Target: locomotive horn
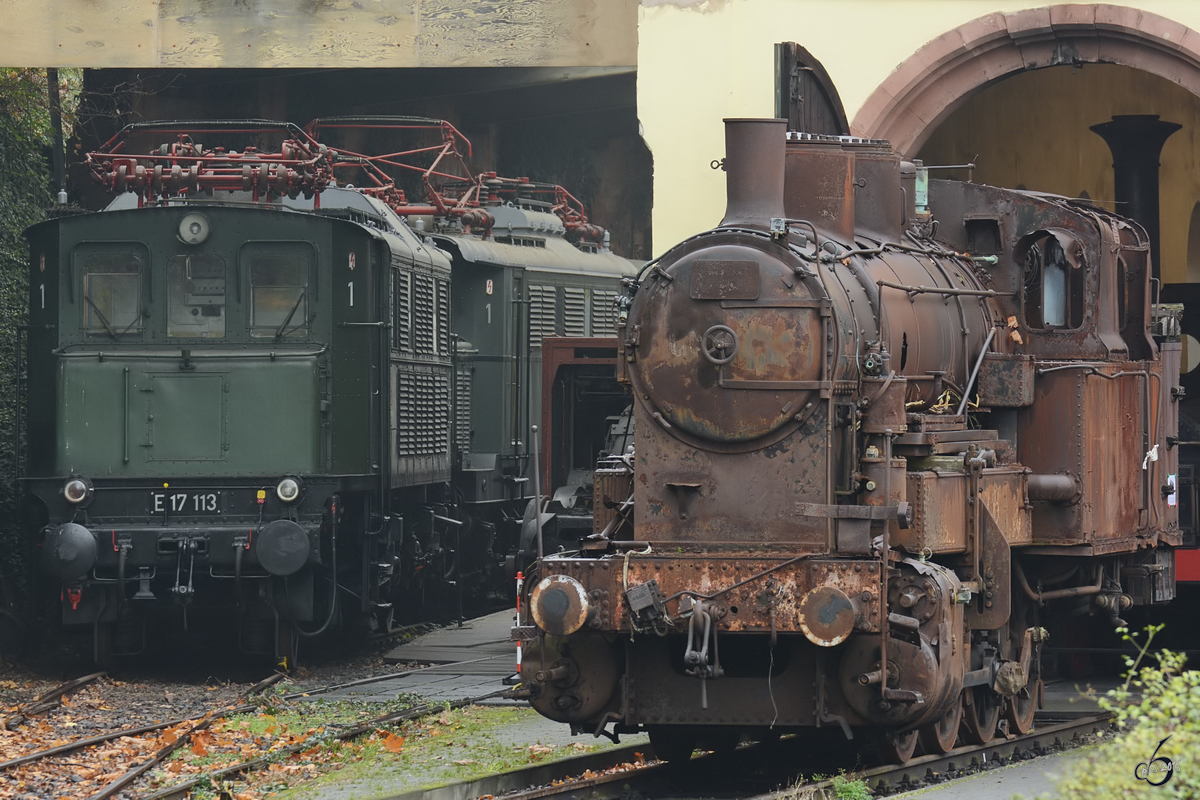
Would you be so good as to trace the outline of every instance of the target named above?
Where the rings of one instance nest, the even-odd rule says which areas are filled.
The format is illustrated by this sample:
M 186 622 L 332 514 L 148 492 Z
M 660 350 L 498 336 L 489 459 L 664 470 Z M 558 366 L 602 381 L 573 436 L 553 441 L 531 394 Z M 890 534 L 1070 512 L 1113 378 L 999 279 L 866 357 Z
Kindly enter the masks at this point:
M 724 120 L 726 133 L 726 153 L 724 168 L 727 174 L 727 211 L 719 226 L 726 227 L 748 226 L 769 230 L 771 218 L 784 218 L 784 166 L 787 119 L 753 119 L 731 118 Z

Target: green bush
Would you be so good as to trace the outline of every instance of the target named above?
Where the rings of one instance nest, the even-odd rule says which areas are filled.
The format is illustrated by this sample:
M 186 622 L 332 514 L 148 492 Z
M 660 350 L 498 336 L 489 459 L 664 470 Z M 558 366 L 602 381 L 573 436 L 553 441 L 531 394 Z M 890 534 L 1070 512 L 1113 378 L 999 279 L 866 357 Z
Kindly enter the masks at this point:
M 1125 657 L 1128 670 L 1126 682 L 1099 699 L 1100 708 L 1112 712 L 1120 733 L 1115 741 L 1096 748 L 1076 763 L 1056 788 L 1057 796 L 1067 798 L 1200 798 L 1200 773 L 1197 769 L 1197 752 L 1200 747 L 1200 672 L 1183 669 L 1186 658 L 1180 654 L 1164 650 L 1155 655 L 1156 666 L 1141 666 L 1154 636 L 1163 628 L 1159 625 L 1148 627 L 1145 645 L 1138 644 L 1136 635 L 1119 628 L 1125 639 L 1139 646 L 1137 658 Z

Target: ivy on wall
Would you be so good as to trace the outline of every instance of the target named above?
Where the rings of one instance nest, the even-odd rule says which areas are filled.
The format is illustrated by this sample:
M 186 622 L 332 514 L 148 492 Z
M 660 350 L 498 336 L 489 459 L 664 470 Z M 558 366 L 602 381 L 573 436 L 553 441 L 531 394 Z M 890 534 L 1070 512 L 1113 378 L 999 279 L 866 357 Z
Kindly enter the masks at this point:
M 23 230 L 45 218 L 55 198 L 50 176 L 50 153 L 54 142 L 46 70 L 29 68 L 0 68 L 0 604 L 11 605 L 18 596 L 24 572 L 22 530 L 16 487 L 17 341 L 18 328 L 27 319 L 28 249 Z M 64 134 L 69 136 L 81 80 L 80 70 L 59 70 L 58 77 L 62 107 Z

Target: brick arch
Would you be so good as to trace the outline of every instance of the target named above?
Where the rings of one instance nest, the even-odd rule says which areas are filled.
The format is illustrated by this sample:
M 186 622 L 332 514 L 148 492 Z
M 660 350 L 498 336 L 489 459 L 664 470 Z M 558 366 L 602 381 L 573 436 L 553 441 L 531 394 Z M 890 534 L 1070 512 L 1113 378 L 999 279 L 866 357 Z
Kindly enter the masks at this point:
M 991 13 L 947 32 L 922 47 L 893 71 L 868 98 L 850 125 L 854 135 L 888 139 L 900 153 L 913 157 L 939 124 L 975 93 L 1005 78 L 1027 70 L 1070 64 L 1107 63 L 1131 67 L 1163 77 L 1200 96 L 1200 33 L 1162 16 L 1129 7 L 1105 4 L 1051 6 L 1008 13 Z

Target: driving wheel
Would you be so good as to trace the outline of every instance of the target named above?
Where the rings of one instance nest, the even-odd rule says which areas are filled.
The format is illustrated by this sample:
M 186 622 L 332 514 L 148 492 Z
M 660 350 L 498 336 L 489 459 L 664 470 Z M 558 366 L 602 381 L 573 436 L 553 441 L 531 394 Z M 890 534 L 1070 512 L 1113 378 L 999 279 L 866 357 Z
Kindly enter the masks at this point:
M 877 746 L 880 759 L 886 763 L 902 764 L 912 759 L 915 753 L 919 737 L 918 729 L 901 732 L 890 731 L 883 734 L 879 737 Z
M 963 704 L 960 696 L 952 708 L 940 719 L 920 729 L 920 739 L 924 750 L 928 753 L 946 753 L 953 749 L 957 741 L 963 713 Z
M 1030 732 L 1034 726 L 1034 716 L 1036 711 L 1038 694 L 1041 689 L 1041 681 L 1039 677 L 1036 681 L 1032 681 L 1021 691 L 1028 696 L 1022 698 L 1021 693 L 1008 699 L 1005 711 L 1005 715 L 1009 722 L 1012 731 L 1022 735 Z
M 994 738 L 1002 706 L 1002 699 L 986 685 L 971 687 L 964 691 L 972 693 L 968 701 L 964 697 L 961 730 L 964 739 L 972 744 L 985 744 Z

